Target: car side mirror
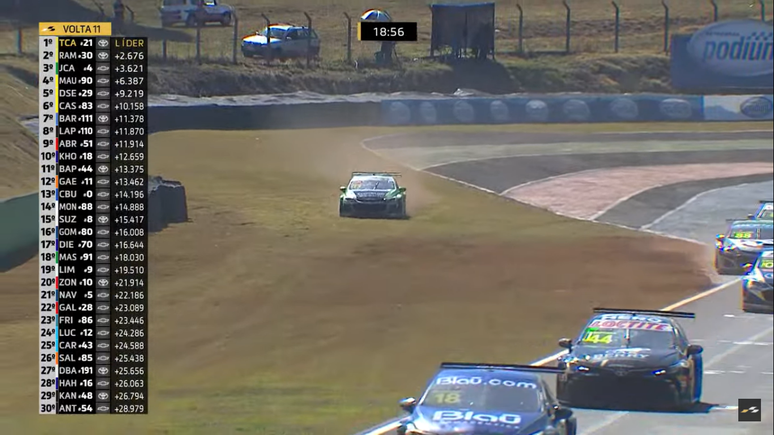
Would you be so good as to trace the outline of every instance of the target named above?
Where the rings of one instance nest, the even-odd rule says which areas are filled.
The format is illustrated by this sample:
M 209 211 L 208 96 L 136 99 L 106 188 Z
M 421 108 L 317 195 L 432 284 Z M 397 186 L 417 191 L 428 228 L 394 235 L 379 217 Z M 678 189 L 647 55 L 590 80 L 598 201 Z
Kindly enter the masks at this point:
M 753 219 L 755 218 L 755 214 L 751 214 L 753 213 L 747 215 L 748 220 L 749 219 Z
M 570 349 L 572 348 L 572 340 L 568 338 L 563 338 L 558 341 L 558 346 L 569 350 Z
M 412 413 L 416 407 L 417 401 L 416 399 L 412 397 L 408 397 L 408 398 L 401 399 L 399 402 L 399 406 L 405 411 L 409 413 Z
M 688 346 L 687 350 L 687 354 L 690 355 L 697 355 L 702 353 L 703 351 L 703 347 L 699 345 L 692 344 Z
M 554 418 L 557 420 L 566 420 L 570 419 L 573 415 L 573 411 L 569 408 L 559 406 L 554 408 Z
M 715 238 L 718 241 L 723 241 L 725 239 L 725 235 L 723 234 L 717 234 Z
M 342 186 L 341 185 L 340 190 L 342 193 L 346 192 L 347 189 L 346 186 Z
M 399 187 L 399 191 L 402 193 L 405 193 L 406 192 L 406 188 L 404 187 Z

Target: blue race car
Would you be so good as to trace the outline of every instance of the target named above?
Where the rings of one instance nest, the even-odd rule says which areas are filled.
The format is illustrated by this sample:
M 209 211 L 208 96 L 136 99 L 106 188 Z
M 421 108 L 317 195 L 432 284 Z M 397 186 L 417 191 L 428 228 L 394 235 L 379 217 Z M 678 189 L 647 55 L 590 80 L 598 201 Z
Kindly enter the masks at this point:
M 762 251 L 772 248 L 772 239 L 774 235 L 774 221 L 768 220 L 731 220 L 726 233 L 717 235 L 714 265 L 717 272 L 722 275 L 743 275 L 746 264 L 755 262 Z
M 774 220 L 774 202 L 771 200 L 761 200 L 760 205 L 758 209 L 755 214 L 748 215 L 748 218 L 752 220 L 756 219 L 761 220 Z
M 615 408 L 620 405 L 653 408 L 667 408 L 688 409 L 699 403 L 701 397 L 703 373 L 702 347 L 689 342 L 685 332 L 675 318 L 695 318 L 694 313 L 663 311 L 596 308 L 594 314 L 575 339 L 564 338 L 558 341 L 560 346 L 568 349 L 568 353 L 559 358 L 557 366 L 564 372 L 557 379 L 556 392 L 559 402 L 567 406 L 588 406 L 606 408 Z
M 555 368 L 535 366 L 464 363 L 442 363 L 419 399 L 407 398 L 400 401 L 400 407 L 410 415 L 401 421 L 397 435 L 477 435 L 481 434 L 504 435 L 576 435 L 577 423 L 571 409 L 559 405 L 546 382 L 541 378 L 540 373 L 556 374 L 561 372 Z
M 774 253 L 771 249 L 762 253 L 754 264 L 748 264 L 744 266 L 747 272 L 742 279 L 742 310 L 748 312 L 757 312 L 770 313 L 774 312 L 774 304 L 773 300 L 774 288 Z

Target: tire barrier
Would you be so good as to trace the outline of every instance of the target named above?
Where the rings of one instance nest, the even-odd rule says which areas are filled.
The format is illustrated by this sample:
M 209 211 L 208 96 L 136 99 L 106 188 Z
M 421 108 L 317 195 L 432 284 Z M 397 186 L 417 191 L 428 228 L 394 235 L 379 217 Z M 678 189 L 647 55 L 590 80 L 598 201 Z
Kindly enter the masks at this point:
M 148 231 L 152 233 L 161 231 L 170 224 L 188 222 L 188 216 L 187 201 L 185 187 L 179 182 L 170 180 L 166 180 L 159 176 L 149 177 L 148 222 Z
M 382 101 L 383 122 L 388 125 L 426 125 L 473 124 L 554 123 L 637 122 L 704 121 L 703 96 L 645 95 L 565 95 L 560 96 L 537 96 L 450 98 L 427 100 L 409 99 Z

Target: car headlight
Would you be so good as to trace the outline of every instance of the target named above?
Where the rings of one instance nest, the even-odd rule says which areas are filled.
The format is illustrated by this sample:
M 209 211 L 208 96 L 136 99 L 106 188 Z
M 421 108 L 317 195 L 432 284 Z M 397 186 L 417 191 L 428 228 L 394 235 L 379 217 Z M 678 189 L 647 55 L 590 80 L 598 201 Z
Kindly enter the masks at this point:
M 352 192 L 349 191 L 345 193 L 344 198 L 346 200 L 356 200 L 357 198 L 357 196 Z
M 733 244 L 727 244 L 724 248 L 723 247 L 724 251 L 731 252 L 735 251 L 739 249 L 737 245 Z

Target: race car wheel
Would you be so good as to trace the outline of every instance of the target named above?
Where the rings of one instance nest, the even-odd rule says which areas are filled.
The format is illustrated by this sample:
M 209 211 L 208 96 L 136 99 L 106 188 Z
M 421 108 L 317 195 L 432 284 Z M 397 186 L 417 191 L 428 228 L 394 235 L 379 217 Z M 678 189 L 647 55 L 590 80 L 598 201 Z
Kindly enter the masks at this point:
M 407 217 L 406 204 L 406 203 L 405 199 L 402 199 L 400 205 L 398 214 L 399 218 L 404 219 Z
M 339 216 L 342 217 L 347 217 L 347 215 L 344 209 L 343 203 L 340 200 L 339 209 Z
M 703 387 L 703 362 L 700 358 L 696 363 L 694 370 L 693 394 L 692 399 L 693 403 L 697 404 L 701 402 L 702 391 Z
M 223 26 L 228 26 L 231 24 L 232 18 L 232 17 L 230 13 L 224 13 L 221 18 L 220 23 Z

